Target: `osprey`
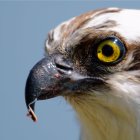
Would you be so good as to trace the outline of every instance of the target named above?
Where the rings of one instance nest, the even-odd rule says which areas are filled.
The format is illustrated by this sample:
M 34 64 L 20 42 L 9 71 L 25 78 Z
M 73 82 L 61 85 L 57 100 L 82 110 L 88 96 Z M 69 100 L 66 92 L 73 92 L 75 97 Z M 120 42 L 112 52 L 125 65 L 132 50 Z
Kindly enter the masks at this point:
M 91 11 L 62 23 L 54 29 L 49 32 L 45 47 L 46 51 L 46 56 L 33 67 L 28 76 L 25 91 L 25 98 L 29 116 L 35 121 L 37 120 L 34 110 L 35 101 L 47 99 L 57 96 L 63 96 L 74 108 L 81 123 L 82 136 L 82 140 L 140 140 L 140 10 L 136 10 L 113 8 L 108 8 L 106 9 L 102 9 Z

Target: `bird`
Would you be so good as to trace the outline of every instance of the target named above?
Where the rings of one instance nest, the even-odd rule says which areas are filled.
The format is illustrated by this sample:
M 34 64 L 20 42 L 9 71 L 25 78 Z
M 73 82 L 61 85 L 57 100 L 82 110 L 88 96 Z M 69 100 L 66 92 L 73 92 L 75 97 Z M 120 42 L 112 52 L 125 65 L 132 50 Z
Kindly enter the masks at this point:
M 109 8 L 97 9 L 87 12 L 63 22 L 49 32 L 45 44 L 45 56 L 33 66 L 28 75 L 25 87 L 25 100 L 28 111 L 28 116 L 32 118 L 33 121 L 37 121 L 37 117 L 35 113 L 35 102 L 38 100 L 46 100 L 58 96 L 62 96 L 74 109 L 81 125 L 81 140 L 140 140 L 140 10 L 136 9 L 127 9 L 112 7 Z

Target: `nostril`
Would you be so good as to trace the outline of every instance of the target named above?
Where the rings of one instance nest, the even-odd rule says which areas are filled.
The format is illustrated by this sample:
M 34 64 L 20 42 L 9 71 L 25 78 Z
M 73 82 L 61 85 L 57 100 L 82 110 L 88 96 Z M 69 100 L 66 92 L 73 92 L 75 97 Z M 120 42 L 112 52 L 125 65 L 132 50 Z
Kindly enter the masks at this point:
M 56 67 L 63 70 L 68 71 L 72 71 L 73 69 L 68 65 L 60 64 L 56 63 Z

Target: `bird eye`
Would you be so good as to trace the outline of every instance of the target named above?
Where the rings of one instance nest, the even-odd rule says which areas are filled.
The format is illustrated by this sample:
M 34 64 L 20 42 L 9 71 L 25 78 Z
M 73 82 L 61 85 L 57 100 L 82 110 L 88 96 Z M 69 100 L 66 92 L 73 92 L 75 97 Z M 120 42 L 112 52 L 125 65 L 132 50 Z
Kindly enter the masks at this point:
M 126 49 L 124 45 L 120 39 L 114 36 L 110 37 L 109 37 L 103 40 L 99 43 L 98 44 L 96 50 L 96 57 L 97 57 L 99 61 L 104 62 L 102 63 L 112 64 L 116 63 L 123 59 L 124 55 L 125 55 Z

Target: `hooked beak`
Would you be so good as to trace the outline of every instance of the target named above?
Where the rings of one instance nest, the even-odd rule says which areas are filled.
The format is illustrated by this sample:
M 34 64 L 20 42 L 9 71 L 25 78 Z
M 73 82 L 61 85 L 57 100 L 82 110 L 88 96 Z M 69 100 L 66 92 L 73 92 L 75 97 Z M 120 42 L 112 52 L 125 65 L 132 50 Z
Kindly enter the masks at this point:
M 39 61 L 31 70 L 27 79 L 25 90 L 25 97 L 26 105 L 28 109 L 28 113 L 27 115 L 31 117 L 33 121 L 37 121 L 37 118 L 34 112 L 35 106 L 35 102 L 38 100 L 43 100 L 55 97 L 56 96 L 60 95 L 64 88 L 62 85 L 62 84 L 70 79 L 67 77 L 68 73 L 72 70 L 70 67 L 66 66 L 63 66 L 61 69 L 61 65 L 59 66 L 60 68 L 56 68 L 56 65 L 54 61 L 51 57 L 48 56 Z

